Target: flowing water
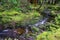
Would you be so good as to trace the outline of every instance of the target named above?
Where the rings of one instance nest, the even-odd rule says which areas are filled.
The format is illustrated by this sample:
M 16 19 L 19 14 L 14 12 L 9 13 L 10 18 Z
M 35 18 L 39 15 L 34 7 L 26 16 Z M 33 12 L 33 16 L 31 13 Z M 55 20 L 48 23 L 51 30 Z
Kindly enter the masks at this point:
M 49 18 L 46 18 L 41 21 L 33 25 L 35 26 L 39 26 L 46 23 L 48 19 Z
M 39 27 L 40 25 L 44 25 L 48 20 L 50 18 L 46 17 L 45 18 L 36 23 L 32 25 L 28 25 L 30 26 L 33 27 L 31 26 Z
M 1 33 L 0 31 L 0 40 L 34 40 L 33 37 L 25 38 L 23 37 L 25 36 L 21 37 L 19 36 L 18 38 L 16 37 L 17 35 L 14 31 L 7 29 L 5 31 L 4 29 Z M 49 18 L 47 17 L 45 17 L 45 18 L 35 24 L 31 25 L 28 26 L 32 26 L 31 27 L 33 26 L 38 27 L 41 25 L 45 24 Z M 26 29 L 26 35 L 28 33 L 28 29 Z

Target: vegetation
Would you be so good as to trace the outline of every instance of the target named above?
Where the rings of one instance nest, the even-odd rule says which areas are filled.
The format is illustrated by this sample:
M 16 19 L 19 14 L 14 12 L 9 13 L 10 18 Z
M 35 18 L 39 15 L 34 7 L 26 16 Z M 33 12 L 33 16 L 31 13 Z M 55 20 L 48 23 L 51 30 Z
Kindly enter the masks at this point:
M 44 32 L 40 35 L 37 36 L 37 40 L 60 40 L 60 29 L 56 29 L 58 30 L 54 30 L 54 32 L 49 32 L 51 31 Z
M 32 0 L 29 1 L 28 0 L 0 0 L 0 25 L 4 25 L 0 27 L 3 27 L 3 29 L 6 29 L 7 27 L 12 27 L 14 29 L 20 28 L 21 29 L 21 27 L 26 28 L 24 30 L 27 28 L 28 29 L 29 33 L 27 33 L 27 35 L 23 35 L 27 37 L 29 35 L 29 36 L 33 36 L 35 40 L 35 37 L 34 36 L 36 36 L 36 40 L 60 40 L 60 36 L 59 36 L 60 35 L 60 0 L 38 0 L 38 1 L 37 0 L 34 0 L 32 1 Z M 46 18 L 49 17 L 48 21 L 44 24 L 38 26 L 38 27 L 34 26 L 34 24 L 38 23 L 38 22 L 40 22 L 41 19 L 44 19 L 46 17 Z M 47 10 L 46 12 L 49 14 L 45 14 L 44 11 Z M 48 12 L 48 9 L 50 10 L 50 13 Z M 18 31 L 21 32 L 21 31 Z M 29 26 L 29 25 L 31 25 Z M 37 2 L 36 1 L 37 1 Z M 47 16 L 48 15 L 48 16 Z M 31 31 L 31 32 L 30 32 Z M 23 33 L 24 34 L 24 33 Z M 21 35 L 22 35 L 22 34 Z M 37 35 L 38 34 L 38 35 Z

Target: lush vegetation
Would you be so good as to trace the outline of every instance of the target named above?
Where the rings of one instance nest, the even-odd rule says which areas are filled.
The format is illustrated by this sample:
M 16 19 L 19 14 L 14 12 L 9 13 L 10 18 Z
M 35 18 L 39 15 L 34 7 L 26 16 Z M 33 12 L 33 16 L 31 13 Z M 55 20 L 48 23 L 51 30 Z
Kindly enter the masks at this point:
M 56 0 L 55 1 L 53 0 L 53 2 L 51 2 L 52 0 L 48 1 L 48 0 L 45 1 L 44 0 L 38 0 L 38 2 L 37 3 L 35 3 L 34 2 L 32 3 L 27 0 L 0 0 L 0 25 L 4 25 L 0 27 L 3 27 L 3 29 L 7 28 L 7 27 L 18 28 L 18 27 L 24 27 L 26 29 L 26 27 L 29 27 L 29 25 L 34 25 L 35 23 L 39 22 L 43 17 L 45 17 L 46 14 L 43 13 L 41 12 L 44 12 L 45 9 L 49 10 L 48 9 L 51 10 L 51 12 L 50 15 L 53 15 L 53 17 L 49 18 L 49 20 L 44 25 L 40 25 L 40 28 L 39 27 L 31 26 L 31 29 L 33 32 L 31 32 L 31 34 L 29 33 L 30 36 L 32 35 L 37 37 L 36 40 L 60 40 L 60 0 Z M 41 30 L 43 30 L 41 33 Z M 44 14 L 43 16 L 42 14 Z M 38 32 L 38 35 L 37 35 Z M 48 12 L 48 11 L 47 11 Z M 29 28 L 28 28 L 29 29 Z M 44 29 L 44 30 L 43 30 Z M 27 34 L 28 35 L 28 34 Z
M 56 29 L 58 30 L 54 30 L 53 32 L 47 31 L 48 32 L 44 32 L 40 35 L 38 35 L 36 40 L 60 40 L 60 29 Z

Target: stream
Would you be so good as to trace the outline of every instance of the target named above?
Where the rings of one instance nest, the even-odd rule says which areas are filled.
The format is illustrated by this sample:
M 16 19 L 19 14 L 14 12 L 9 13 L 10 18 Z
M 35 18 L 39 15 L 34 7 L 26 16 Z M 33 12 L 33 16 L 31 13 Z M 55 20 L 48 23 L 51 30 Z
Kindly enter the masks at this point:
M 3 37 L 5 38 L 6 37 L 15 38 L 11 40 L 14 40 L 16 38 L 17 34 L 15 30 L 10 30 L 12 29 L 8 30 L 10 29 L 6 29 L 1 32 L 0 33 L 0 37 L 4 38 Z M 38 28 L 39 28 L 39 26 L 43 25 L 49 20 L 50 16 L 47 14 L 48 15 L 43 18 L 43 19 L 36 23 L 32 25 L 27 25 L 32 28 L 34 26 Z M 35 40 L 31 37 L 27 38 L 27 39 L 23 36 L 21 37 L 20 35 L 18 39 L 19 40 Z M 28 29 L 27 27 L 25 31 L 27 31 L 23 34 L 27 34 L 28 33 Z M 50 12 L 46 12 L 48 13 Z M 5 40 L 6 39 L 4 39 L 4 40 Z M 8 39 L 7 38 L 7 40 L 8 40 Z

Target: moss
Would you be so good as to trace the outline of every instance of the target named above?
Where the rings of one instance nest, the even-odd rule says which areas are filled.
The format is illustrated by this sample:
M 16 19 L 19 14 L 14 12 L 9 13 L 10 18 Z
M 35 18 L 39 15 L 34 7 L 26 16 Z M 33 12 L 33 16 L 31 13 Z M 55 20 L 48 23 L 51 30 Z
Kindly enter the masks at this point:
M 60 40 L 60 28 L 55 30 L 54 31 L 56 32 L 51 32 L 47 31 L 42 33 L 39 35 L 38 35 L 36 40 Z
M 3 24 L 8 22 L 9 23 L 13 21 L 17 23 L 19 23 L 19 22 L 23 25 L 25 25 L 31 23 L 32 23 L 32 20 L 34 24 L 36 21 L 35 19 L 37 19 L 37 21 L 40 15 L 37 11 L 32 11 L 27 14 L 20 12 L 19 12 L 15 10 L 11 9 L 12 10 L 7 10 L 3 12 L 0 12 L 0 16 L 2 17 L 2 21 L 1 20 L 0 22 L 2 22 L 2 25 Z

